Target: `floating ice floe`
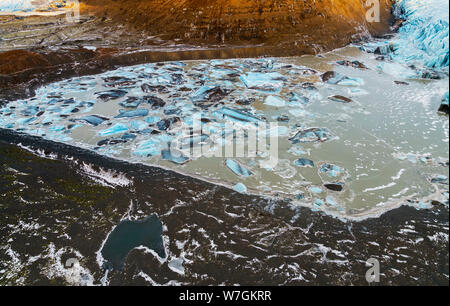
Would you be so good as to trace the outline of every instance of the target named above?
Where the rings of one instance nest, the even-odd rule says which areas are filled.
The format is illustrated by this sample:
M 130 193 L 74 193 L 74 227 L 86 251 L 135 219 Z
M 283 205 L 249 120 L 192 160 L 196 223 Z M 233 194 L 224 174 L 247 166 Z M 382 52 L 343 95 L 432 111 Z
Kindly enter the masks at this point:
M 272 92 L 276 93 L 280 92 L 286 78 L 278 72 L 270 72 L 264 73 L 254 72 L 250 72 L 241 76 L 241 79 L 247 88 L 252 89 L 258 90 L 266 92 Z
M 247 177 L 252 175 L 252 172 L 241 165 L 237 162 L 231 159 L 227 159 L 226 162 L 227 167 L 231 170 L 237 175 L 240 176 Z
M 239 183 L 234 186 L 233 185 L 233 190 L 240 193 L 247 193 L 247 188 L 243 183 Z

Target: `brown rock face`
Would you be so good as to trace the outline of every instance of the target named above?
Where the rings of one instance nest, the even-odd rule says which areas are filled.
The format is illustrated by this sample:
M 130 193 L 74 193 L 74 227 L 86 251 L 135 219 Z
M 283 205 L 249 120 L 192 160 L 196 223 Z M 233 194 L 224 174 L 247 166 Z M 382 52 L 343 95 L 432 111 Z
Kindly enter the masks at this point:
M 24 50 L 18 50 L 16 51 L 10 51 L 2 53 L 0 57 L 0 74 L 8 74 L 24 70 L 31 68 L 49 66 L 50 64 L 42 54 L 36 53 Z
M 143 30 L 164 40 L 168 40 L 190 44 L 233 44 L 238 45 L 259 44 L 300 49 L 305 52 L 318 52 L 339 47 L 370 33 L 377 35 L 388 30 L 391 17 L 390 11 L 392 0 L 380 0 L 381 18 L 380 22 L 370 24 L 366 19 L 366 13 L 369 8 L 364 6 L 365 0 L 176 0 L 133 0 L 123 1 L 101 0 L 85 0 L 85 11 L 125 24 L 132 29 Z

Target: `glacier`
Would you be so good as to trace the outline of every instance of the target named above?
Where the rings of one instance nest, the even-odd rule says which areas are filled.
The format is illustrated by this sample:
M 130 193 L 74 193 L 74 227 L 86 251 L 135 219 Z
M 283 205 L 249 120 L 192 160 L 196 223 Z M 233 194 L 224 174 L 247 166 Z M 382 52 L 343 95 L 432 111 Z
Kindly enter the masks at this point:
M 396 44 L 397 50 L 394 54 L 394 58 L 400 62 L 423 65 L 428 68 L 444 68 L 449 66 L 449 0 L 443 0 L 421 1 L 415 0 L 398 0 L 396 7 L 395 12 L 398 17 L 407 20 L 399 30 L 399 36 Z
M 31 11 L 35 9 L 35 7 L 32 3 L 32 0 L 0 0 L 0 12 L 10 12 L 27 11 Z

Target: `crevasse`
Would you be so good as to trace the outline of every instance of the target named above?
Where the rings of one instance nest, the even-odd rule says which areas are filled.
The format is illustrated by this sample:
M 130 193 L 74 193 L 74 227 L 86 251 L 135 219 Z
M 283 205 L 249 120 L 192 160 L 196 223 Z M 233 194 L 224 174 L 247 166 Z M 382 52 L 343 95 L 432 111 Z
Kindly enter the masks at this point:
M 29 11 L 34 9 L 35 7 L 31 2 L 33 1 L 31 0 L 0 0 L 0 12 L 10 12 L 25 11 Z
M 397 0 L 396 6 L 394 11 L 397 17 L 405 20 L 394 43 L 395 47 L 395 51 L 391 54 L 393 59 L 401 63 L 435 69 L 448 71 L 449 61 L 449 0 Z

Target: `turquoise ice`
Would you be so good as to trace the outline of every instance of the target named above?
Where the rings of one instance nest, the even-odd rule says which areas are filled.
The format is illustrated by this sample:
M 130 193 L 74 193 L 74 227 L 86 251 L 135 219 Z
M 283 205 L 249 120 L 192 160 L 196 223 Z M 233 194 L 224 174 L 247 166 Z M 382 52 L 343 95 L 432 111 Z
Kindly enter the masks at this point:
M 1 0 L 0 3 L 0 12 L 9 12 L 26 11 L 30 11 L 36 8 L 35 7 L 32 3 L 32 0 Z

